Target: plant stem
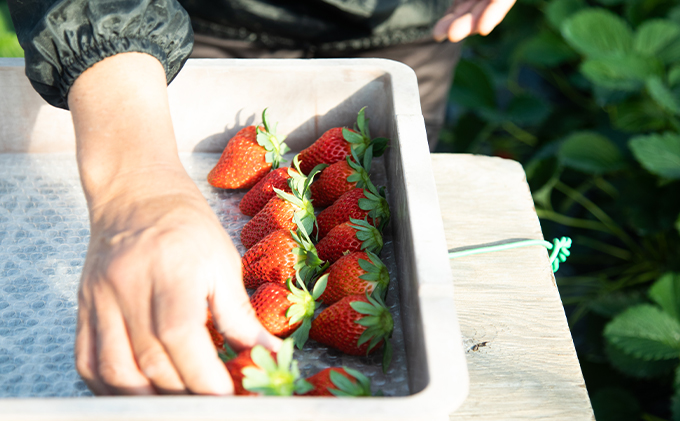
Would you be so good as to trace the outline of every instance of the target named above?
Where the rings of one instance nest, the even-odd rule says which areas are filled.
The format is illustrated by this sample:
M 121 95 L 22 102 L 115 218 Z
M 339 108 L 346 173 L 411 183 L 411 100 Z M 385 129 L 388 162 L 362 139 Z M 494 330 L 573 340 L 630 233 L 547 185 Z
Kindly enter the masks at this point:
M 605 225 L 599 222 L 583 219 L 574 218 L 553 211 L 542 209 L 535 209 L 539 218 L 550 220 L 565 225 L 573 227 L 606 232 L 611 233 L 610 229 Z
M 643 253 L 638 244 L 610 217 L 599 207 L 580 193 L 560 181 L 555 184 L 555 188 L 559 191 L 570 197 L 571 197 L 585 208 L 613 233 L 632 250 L 642 255 Z

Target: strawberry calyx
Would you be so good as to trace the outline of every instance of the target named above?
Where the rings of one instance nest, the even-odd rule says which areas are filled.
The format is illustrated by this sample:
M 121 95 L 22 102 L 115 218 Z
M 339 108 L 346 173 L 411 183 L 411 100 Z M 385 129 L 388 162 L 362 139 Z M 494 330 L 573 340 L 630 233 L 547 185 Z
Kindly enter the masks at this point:
M 361 249 L 363 251 L 379 254 L 383 246 L 383 240 L 381 232 L 367 221 L 367 219 L 362 220 L 351 218 L 349 226 L 357 230 L 356 237 L 362 242 Z
M 358 259 L 358 263 L 362 270 L 368 272 L 358 277 L 361 279 L 373 284 L 373 289 L 371 295 L 379 295 L 383 300 L 386 298 L 388 287 L 390 282 L 390 278 L 388 270 L 385 264 L 380 260 L 378 256 L 370 251 L 366 251 L 367 255 L 369 256 L 370 262 L 363 259 Z
M 256 131 L 257 133 L 256 139 L 259 145 L 263 147 L 266 151 L 265 157 L 265 161 L 272 164 L 272 169 L 278 169 L 283 159 L 283 155 L 291 150 L 284 141 L 286 137 L 285 135 L 277 136 L 276 131 L 278 124 L 276 122 L 272 128 L 266 118 L 266 113 L 267 109 L 265 108 L 262 113 L 262 122 L 264 127 L 264 131 L 258 126 Z
M 222 347 L 218 349 L 218 356 L 221 360 L 221 361 L 226 363 L 227 362 L 237 357 L 238 354 L 225 342 L 222 346 Z
M 356 188 L 362 188 L 366 186 L 370 183 L 369 173 L 373 156 L 373 145 L 370 145 L 366 151 L 363 158 L 363 164 L 353 148 L 352 151 L 352 155 L 346 157 L 347 163 L 354 171 L 351 175 L 347 177 L 347 183 L 356 183 Z
M 388 203 L 385 196 L 385 188 L 381 187 L 380 192 L 369 180 L 364 191 L 364 198 L 360 198 L 358 201 L 359 208 L 366 211 L 369 211 L 368 215 L 374 222 L 379 221 L 378 229 L 382 232 L 390 217 L 390 211 Z
M 312 204 L 310 186 L 315 176 L 328 166 L 327 164 L 320 164 L 313 168 L 309 175 L 305 176 L 300 169 L 299 164 L 299 154 L 294 157 L 293 162 L 294 168 L 288 168 L 288 174 L 292 177 L 287 180 L 292 192 L 291 194 L 277 188 L 272 188 L 280 198 L 289 202 L 299 208 L 295 213 L 299 221 L 298 227 L 303 228 L 306 233 L 311 233 L 317 224 L 314 212 L 314 208 Z
M 297 362 L 293 358 L 293 349 L 294 345 L 292 339 L 285 339 L 274 361 L 270 352 L 260 345 L 253 347 L 249 353 L 254 365 L 243 368 L 242 373 L 244 377 L 242 383 L 246 390 L 268 396 L 291 396 L 295 393 L 304 394 L 314 387 L 301 377 Z
M 343 366 L 343 370 L 350 376 L 354 378 L 357 382 L 354 382 L 349 379 L 339 371 L 332 370 L 329 375 L 330 380 L 337 389 L 327 388 L 329 392 L 338 397 L 349 397 L 372 396 L 370 379 L 357 370 L 356 370 Z
M 365 106 L 359 112 L 357 116 L 357 120 L 354 127 L 354 131 L 344 128 L 342 130 L 344 140 L 351 144 L 351 149 L 356 152 L 359 157 L 363 158 L 364 154 L 368 147 L 373 146 L 373 150 L 374 156 L 381 156 L 384 152 L 390 139 L 380 137 L 380 138 L 371 139 L 368 125 L 369 119 L 365 117 Z
M 293 248 L 292 253 L 297 256 L 297 262 L 293 267 L 301 276 L 304 281 L 308 280 L 324 270 L 328 265 L 318 257 L 317 250 L 304 227 L 298 215 L 296 213 L 293 218 L 298 227 L 297 231 L 290 231 L 292 239 L 300 246 Z
M 299 273 L 296 273 L 297 282 L 302 288 L 297 288 L 293 283 L 292 278 L 288 278 L 286 285 L 291 293 L 287 297 L 288 301 L 293 303 L 286 312 L 286 317 L 289 318 L 289 325 L 293 325 L 301 321 L 302 323 L 291 336 L 299 350 L 302 349 L 308 338 L 312 320 L 315 311 L 321 304 L 318 300 L 325 290 L 328 277 L 327 273 L 320 277 L 315 284 L 311 294 L 300 277 Z
M 389 339 L 391 338 L 394 326 L 394 321 L 382 298 L 378 295 L 370 297 L 367 292 L 366 297 L 369 302 L 357 301 L 350 302 L 350 306 L 360 314 L 368 315 L 354 322 L 367 328 L 358 339 L 357 346 L 360 346 L 369 341 L 370 341 L 367 351 L 367 355 L 379 342 L 384 341 L 382 367 L 383 365 L 383 372 L 386 372 L 392 357 L 392 347 Z

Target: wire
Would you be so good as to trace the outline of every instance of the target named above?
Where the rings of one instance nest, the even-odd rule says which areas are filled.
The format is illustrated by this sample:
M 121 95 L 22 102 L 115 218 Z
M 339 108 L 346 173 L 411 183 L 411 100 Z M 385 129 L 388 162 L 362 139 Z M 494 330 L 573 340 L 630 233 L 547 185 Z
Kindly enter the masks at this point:
M 544 247 L 552 251 L 549 258 L 553 272 L 558 272 L 560 262 L 565 262 L 570 253 L 569 249 L 573 241 L 568 237 L 563 237 L 559 239 L 554 239 L 552 243 L 544 240 L 524 240 L 500 245 L 476 248 L 457 252 L 451 252 L 447 255 L 452 259 L 472 255 L 500 251 L 517 248 L 539 245 Z

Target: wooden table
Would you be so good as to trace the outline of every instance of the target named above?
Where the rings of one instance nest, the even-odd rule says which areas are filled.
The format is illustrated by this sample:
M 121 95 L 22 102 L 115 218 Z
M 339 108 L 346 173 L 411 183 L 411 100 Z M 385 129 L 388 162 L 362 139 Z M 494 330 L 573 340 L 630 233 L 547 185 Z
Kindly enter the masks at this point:
M 539 418 L 554 420 L 594 420 L 593 414 L 561 301 L 545 248 L 533 246 L 524 248 L 464 257 L 451 260 L 455 291 L 455 300 L 470 376 L 470 393 L 463 406 L 450 416 L 450 420 L 523 420 Z M 518 162 L 492 157 L 455 154 L 432 154 L 432 160 L 449 250 L 506 242 L 511 239 L 544 239 L 523 169 Z

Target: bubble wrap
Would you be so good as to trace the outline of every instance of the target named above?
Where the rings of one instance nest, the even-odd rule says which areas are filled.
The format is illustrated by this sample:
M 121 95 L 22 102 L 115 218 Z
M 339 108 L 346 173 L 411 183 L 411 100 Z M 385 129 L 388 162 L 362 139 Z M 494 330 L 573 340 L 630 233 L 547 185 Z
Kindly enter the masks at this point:
M 88 396 L 92 395 L 76 372 L 73 357 L 77 307 L 77 289 L 89 239 L 89 225 L 86 204 L 80 185 L 74 154 L 0 154 L 0 397 L 43 397 Z M 393 247 L 388 232 L 381 257 L 389 269 L 392 279 L 387 301 L 395 321 L 395 330 L 392 340 L 394 353 L 391 366 L 385 375 L 381 369 L 381 353 L 366 357 L 348 356 L 309 340 L 303 351 L 295 350 L 303 376 L 309 376 L 326 367 L 345 365 L 359 370 L 372 379 L 374 391 L 381 390 L 388 396 L 404 396 L 409 394 L 404 340 L 402 335 Z M 218 159 L 219 154 L 183 154 L 181 160 L 242 254 L 246 252 L 239 240 L 239 231 L 249 219 L 239 212 L 238 204 L 244 193 L 214 189 L 205 182 L 207 174 Z M 377 182 L 385 181 L 384 164 L 376 159 L 373 172 Z

